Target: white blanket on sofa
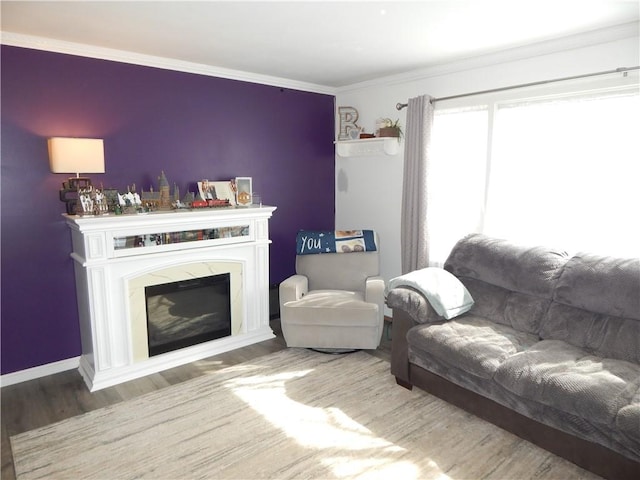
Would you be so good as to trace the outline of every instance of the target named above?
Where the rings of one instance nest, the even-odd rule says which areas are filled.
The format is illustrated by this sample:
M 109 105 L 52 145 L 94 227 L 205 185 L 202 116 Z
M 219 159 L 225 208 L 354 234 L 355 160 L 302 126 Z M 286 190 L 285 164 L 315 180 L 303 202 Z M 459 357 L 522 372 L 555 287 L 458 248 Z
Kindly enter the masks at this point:
M 437 313 L 448 320 L 468 311 L 474 305 L 474 300 L 466 288 L 458 278 L 442 268 L 429 267 L 390 279 L 387 290 L 404 286 L 412 288 L 422 293 Z

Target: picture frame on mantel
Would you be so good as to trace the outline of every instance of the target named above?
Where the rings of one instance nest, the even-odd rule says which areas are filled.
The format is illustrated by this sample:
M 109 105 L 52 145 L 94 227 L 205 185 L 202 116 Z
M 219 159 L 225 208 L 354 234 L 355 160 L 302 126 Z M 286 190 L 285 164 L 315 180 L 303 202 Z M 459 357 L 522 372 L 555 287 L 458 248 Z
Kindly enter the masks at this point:
M 235 205 L 236 203 L 234 192 L 231 181 L 213 181 L 203 180 L 197 182 L 198 186 L 199 192 L 203 200 L 213 199 L 228 200 L 230 205 Z
M 235 181 L 236 191 L 236 202 L 238 206 L 248 206 L 252 205 L 253 200 L 252 189 L 252 177 L 236 177 Z

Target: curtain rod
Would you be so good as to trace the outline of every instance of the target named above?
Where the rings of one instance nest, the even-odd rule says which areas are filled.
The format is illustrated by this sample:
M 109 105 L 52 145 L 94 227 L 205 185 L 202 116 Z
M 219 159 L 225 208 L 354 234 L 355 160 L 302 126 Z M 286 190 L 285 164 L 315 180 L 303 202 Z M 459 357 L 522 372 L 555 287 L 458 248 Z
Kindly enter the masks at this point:
M 492 89 L 461 94 L 438 98 L 433 98 L 432 102 L 461 98 L 469 96 L 491 93 L 494 93 L 508 90 L 541 85 L 557 82 L 571 80 L 616 73 L 623 73 L 625 77 L 629 71 L 640 69 L 640 66 L 635 66 L 633 67 L 620 67 L 613 70 L 604 71 L 586 74 L 553 79 L 533 82 L 509 86 Z M 407 103 L 396 103 L 396 110 L 401 110 L 409 105 Z

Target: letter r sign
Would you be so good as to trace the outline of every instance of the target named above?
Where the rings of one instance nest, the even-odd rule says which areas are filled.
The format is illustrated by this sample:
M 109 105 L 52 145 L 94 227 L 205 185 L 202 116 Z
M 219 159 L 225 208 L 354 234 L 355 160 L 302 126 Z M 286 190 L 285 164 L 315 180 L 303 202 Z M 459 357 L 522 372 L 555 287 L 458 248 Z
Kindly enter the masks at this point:
M 358 111 L 353 107 L 338 107 L 338 111 L 340 119 L 340 128 L 339 133 L 338 140 L 346 140 L 350 139 L 349 134 L 350 129 L 357 129 L 356 121 L 358 120 Z

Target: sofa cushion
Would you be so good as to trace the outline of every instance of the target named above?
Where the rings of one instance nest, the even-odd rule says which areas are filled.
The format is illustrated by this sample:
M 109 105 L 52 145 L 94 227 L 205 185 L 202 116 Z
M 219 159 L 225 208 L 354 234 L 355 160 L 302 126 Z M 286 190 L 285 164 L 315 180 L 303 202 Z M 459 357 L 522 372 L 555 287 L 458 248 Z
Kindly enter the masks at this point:
M 600 356 L 640 363 L 640 322 L 635 320 L 609 316 L 559 304 L 554 302 L 550 307 L 540 329 L 540 338 L 561 340 Z
M 595 354 L 606 357 L 640 363 L 640 259 L 622 259 L 584 254 L 578 254 L 568 262 L 558 282 L 552 303 L 541 324 L 540 335 L 543 339 L 553 339 L 562 340 L 577 347 L 586 349 Z
M 526 349 L 538 341 L 536 336 L 515 330 L 508 326 L 495 323 L 480 317 L 468 314 L 463 317 L 443 323 L 429 324 L 422 324 L 412 328 L 407 334 L 407 340 L 411 349 L 426 352 L 478 377 L 489 379 L 493 376 L 498 366 L 510 356 Z
M 463 281 L 474 299 L 478 298 L 470 312 L 475 315 L 484 317 L 498 323 L 510 326 L 515 329 L 533 334 L 538 334 L 541 321 L 549 306 L 550 300 L 518 292 L 512 291 L 471 278 L 464 278 Z
M 631 403 L 638 390 L 638 379 L 640 375 L 640 365 L 620 360 L 603 358 L 589 354 L 583 350 L 559 340 L 543 340 L 527 350 L 512 356 L 499 365 L 494 378 L 496 382 L 506 389 L 520 396 L 600 424 L 613 425 L 620 410 Z
M 559 303 L 610 316 L 640 320 L 640 258 L 630 258 L 630 259 L 599 256 L 583 253 L 579 253 L 568 261 L 558 281 L 554 295 L 553 300 Z
M 479 234 L 471 234 L 459 241 L 454 247 L 443 267 L 458 277 L 467 277 L 482 281 L 505 289 L 543 298 L 551 298 L 553 290 L 563 268 L 568 259 L 567 252 L 543 247 L 528 247 L 514 244 L 506 240 L 497 239 Z
M 616 418 L 616 427 L 625 435 L 635 443 L 639 456 L 640 454 L 640 378 L 639 376 L 630 388 L 635 387 L 636 392 L 632 399 L 632 403 L 620 409 Z
M 507 241 L 493 238 L 478 234 L 472 234 L 459 241 L 454 247 L 445 264 L 445 269 L 457 276 L 467 288 L 476 303 L 469 313 L 533 334 L 538 334 L 541 320 L 550 303 L 555 285 L 562 269 L 568 258 L 565 252 L 542 247 L 528 247 L 517 245 Z

